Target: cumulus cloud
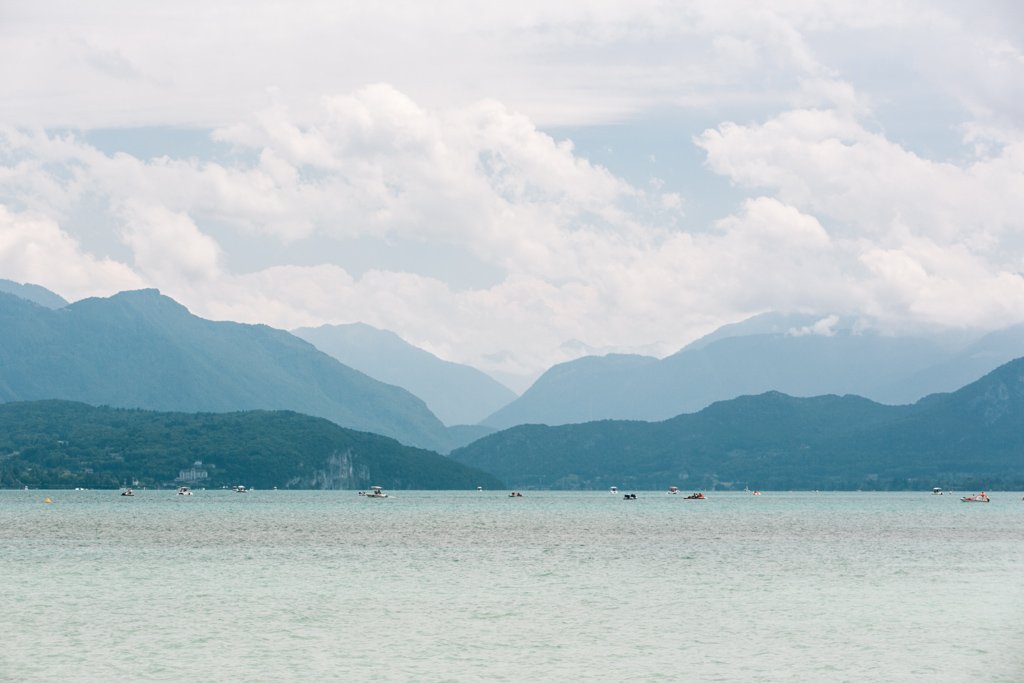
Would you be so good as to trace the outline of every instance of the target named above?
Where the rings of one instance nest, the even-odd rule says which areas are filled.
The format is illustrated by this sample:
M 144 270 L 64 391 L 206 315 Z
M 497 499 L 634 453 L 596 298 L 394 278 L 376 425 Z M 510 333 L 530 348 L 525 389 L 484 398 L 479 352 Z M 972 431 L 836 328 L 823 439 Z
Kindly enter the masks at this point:
M 159 282 L 180 278 L 192 284 L 214 280 L 221 274 L 218 262 L 220 249 L 214 240 L 200 231 L 188 216 L 170 211 L 164 207 L 148 205 L 129 199 L 122 204 L 119 211 L 123 217 L 123 239 L 132 250 L 134 266 L 146 277 Z
M 79 298 L 95 295 L 107 295 L 121 290 L 138 288 L 145 285 L 145 280 L 126 265 L 109 259 L 98 258 L 83 250 L 78 241 L 60 229 L 56 222 L 44 216 L 27 212 L 15 212 L 0 204 L 0 270 L 5 278 L 23 282 L 42 283 L 62 295 Z
M 852 232 L 882 235 L 892 232 L 898 222 L 943 241 L 969 239 L 981 245 L 1019 227 L 1017 219 L 1024 207 L 1024 170 L 1019 163 L 1023 148 L 1018 143 L 1005 146 L 998 156 L 973 160 L 965 165 L 927 160 L 867 129 L 855 119 L 834 110 L 792 110 L 757 125 L 724 124 L 701 135 L 695 141 L 707 152 L 709 167 L 745 186 L 776 191 L 782 200 L 829 219 L 836 228 L 850 227 Z
M 865 127 L 850 109 L 795 109 L 756 124 L 725 123 L 696 137 L 710 169 L 757 193 L 707 228 L 679 229 L 680 198 L 655 182 L 639 188 L 577 154 L 571 142 L 557 140 L 537 129 L 530 119 L 492 100 L 446 109 L 425 108 L 392 86 L 376 85 L 323 99 L 318 118 L 303 123 L 279 105 L 213 133 L 237 154 L 204 161 L 105 154 L 71 136 L 7 129 L 0 139 L 6 197 L 15 209 L 44 227 L 35 238 L 22 225 L 7 252 L 50 253 L 100 282 L 156 285 L 202 315 L 291 327 L 358 320 L 395 331 L 437 354 L 505 373 L 533 374 L 575 353 L 563 342 L 573 338 L 601 348 L 660 345 L 666 353 L 724 321 L 767 310 L 806 310 L 868 315 L 885 323 L 993 326 L 1024 318 L 1021 271 L 1022 153 L 1017 142 L 1004 142 L 996 154 L 957 164 L 922 158 Z M 410 268 L 371 268 L 355 273 L 346 260 L 343 245 L 352 240 L 378 240 L 394 251 L 447 242 L 496 272 L 493 283 L 456 287 L 442 274 Z M 234 269 L 223 244 L 240 238 L 280 245 L 317 244 L 317 257 L 303 266 L 273 259 L 257 270 Z M 100 208 L 111 234 L 126 251 L 121 260 L 87 254 L 59 227 L 87 205 Z M 43 265 L 13 271 L 74 297 L 82 281 L 55 278 Z
M 843 265 L 831 282 L 836 284 L 841 273 L 847 280 L 846 304 L 888 320 L 890 324 L 925 321 L 947 325 L 988 326 L 1019 320 L 1024 308 L 1019 285 L 1024 234 L 1019 218 L 1024 211 L 1024 149 L 1017 140 L 1005 143 L 996 155 L 976 157 L 962 164 L 925 159 L 867 129 L 853 117 L 835 110 L 793 110 L 756 125 L 723 124 L 700 135 L 695 142 L 707 151 L 709 167 L 741 185 L 775 193 L 777 200 L 819 219 L 831 236 Z
M 533 374 L 586 348 L 657 348 L 666 353 L 726 322 L 771 309 L 868 316 L 892 327 L 917 324 L 994 326 L 1024 319 L 1020 274 L 1024 269 L 1024 136 L 1021 132 L 1022 52 L 1009 4 L 979 12 L 959 3 L 868 0 L 664 3 L 659 0 L 589 4 L 534 2 L 483 5 L 452 0 L 427 8 L 416 2 L 290 6 L 257 0 L 241 8 L 215 0 L 187 1 L 138 13 L 57 1 L 10 8 L 0 52 L 0 275 L 39 282 L 71 298 L 135 286 L 158 286 L 202 315 L 289 327 L 359 320 L 392 330 L 442 356 L 495 371 Z M 701 118 L 695 143 L 706 156 L 704 169 L 672 157 L 671 148 L 637 151 L 683 179 L 671 185 L 596 163 L 546 125 L 641 124 L 654 112 Z M 70 130 L 124 125 L 197 126 L 213 131 L 210 154 L 154 156 L 101 151 Z M 927 111 L 927 122 L 962 134 L 939 156 L 887 129 L 908 102 Z M 740 197 L 698 224 L 683 213 L 716 202 L 701 195 L 712 173 L 731 181 Z
M 124 249 L 123 267 L 180 299 L 198 313 L 289 326 L 360 320 L 396 330 L 445 356 L 465 359 L 507 348 L 509 372 L 535 372 L 551 362 L 550 352 L 571 336 L 614 345 L 622 330 L 634 330 L 633 310 L 651 311 L 646 333 L 656 335 L 659 325 L 655 302 L 664 298 L 660 285 L 644 276 L 644 262 L 674 236 L 670 227 L 682 200 L 656 186 L 638 188 L 576 154 L 571 143 L 541 133 L 529 119 L 492 100 L 444 110 L 425 109 L 390 86 L 378 85 L 324 100 L 319 120 L 301 125 L 279 107 L 213 133 L 218 140 L 235 145 L 241 160 L 141 159 L 124 153 L 106 154 L 73 137 L 6 129 L 0 139 L 0 158 L 11 160 L 1 168 L 12 201 L 66 223 L 88 206 Z M 444 242 L 467 252 L 499 274 L 494 285 L 456 288 L 431 273 L 373 268 L 356 276 L 347 270 L 343 244 L 350 239 L 379 240 L 397 250 Z M 305 241 L 325 246 L 316 264 L 295 267 L 279 261 L 254 273 L 234 271 L 214 230 L 230 241 L 240 236 L 287 245 Z M 650 272 L 671 279 L 665 263 Z M 600 321 L 612 320 L 611 328 L 596 334 Z

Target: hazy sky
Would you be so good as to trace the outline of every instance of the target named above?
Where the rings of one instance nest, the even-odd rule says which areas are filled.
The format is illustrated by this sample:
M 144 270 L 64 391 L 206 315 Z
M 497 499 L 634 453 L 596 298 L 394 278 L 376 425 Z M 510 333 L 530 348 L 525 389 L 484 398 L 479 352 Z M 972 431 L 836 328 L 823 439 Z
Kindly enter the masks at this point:
M 768 310 L 866 316 L 884 330 L 944 326 L 989 328 L 1024 320 L 1024 7 L 1018 2 L 715 0 L 696 2 L 313 2 L 185 0 L 169 3 L 0 0 L 0 277 L 41 284 L 70 299 L 156 286 L 203 317 L 267 323 L 281 328 L 358 321 L 385 328 L 447 359 L 473 364 L 502 378 L 529 376 L 590 349 L 667 353 L 724 323 Z

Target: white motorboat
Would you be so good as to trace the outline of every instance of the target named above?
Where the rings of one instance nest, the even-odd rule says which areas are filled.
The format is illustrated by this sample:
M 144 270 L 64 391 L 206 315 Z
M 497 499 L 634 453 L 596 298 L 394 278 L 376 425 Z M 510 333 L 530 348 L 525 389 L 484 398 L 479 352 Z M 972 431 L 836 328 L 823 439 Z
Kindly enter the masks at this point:
M 939 487 L 934 487 L 932 490 L 932 495 L 943 495 L 943 490 Z
M 364 492 L 360 491 L 358 494 L 368 498 L 380 499 L 390 497 L 383 490 L 381 486 L 371 486 L 369 492 Z
M 245 486 L 241 485 L 237 485 L 232 487 L 232 491 L 239 493 L 246 493 L 249 491 L 248 490 Z
M 669 494 L 678 494 L 679 491 L 677 486 L 670 486 L 667 492 Z
M 177 495 L 182 496 L 192 496 L 193 494 L 192 490 L 187 486 L 180 486 L 177 491 Z
M 616 494 L 619 492 L 617 487 L 615 486 L 611 486 L 609 490 L 611 494 Z

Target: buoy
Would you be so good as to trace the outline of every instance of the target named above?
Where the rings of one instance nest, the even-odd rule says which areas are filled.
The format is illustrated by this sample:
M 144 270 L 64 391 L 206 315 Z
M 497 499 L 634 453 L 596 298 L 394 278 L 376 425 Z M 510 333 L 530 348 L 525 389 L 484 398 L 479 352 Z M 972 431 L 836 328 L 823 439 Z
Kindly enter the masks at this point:
M 51 504 L 52 502 L 52 501 L 48 496 L 44 501 L 45 504 Z

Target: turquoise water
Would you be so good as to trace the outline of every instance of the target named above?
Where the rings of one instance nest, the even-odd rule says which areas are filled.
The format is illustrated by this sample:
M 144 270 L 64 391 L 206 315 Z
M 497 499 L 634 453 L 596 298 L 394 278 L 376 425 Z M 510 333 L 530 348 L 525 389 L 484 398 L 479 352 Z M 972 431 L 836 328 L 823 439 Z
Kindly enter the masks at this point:
M 1021 493 L 995 493 L 987 506 L 923 493 L 713 493 L 703 502 L 651 491 L 630 502 L 607 493 L 530 492 L 515 500 L 503 492 L 397 492 L 387 500 L 366 500 L 353 492 L 199 491 L 189 499 L 167 491 L 139 491 L 133 499 L 108 491 L 0 491 L 0 680 L 292 680 L 475 681 L 566 680 L 709 681 L 1024 680 L 1024 501 Z

